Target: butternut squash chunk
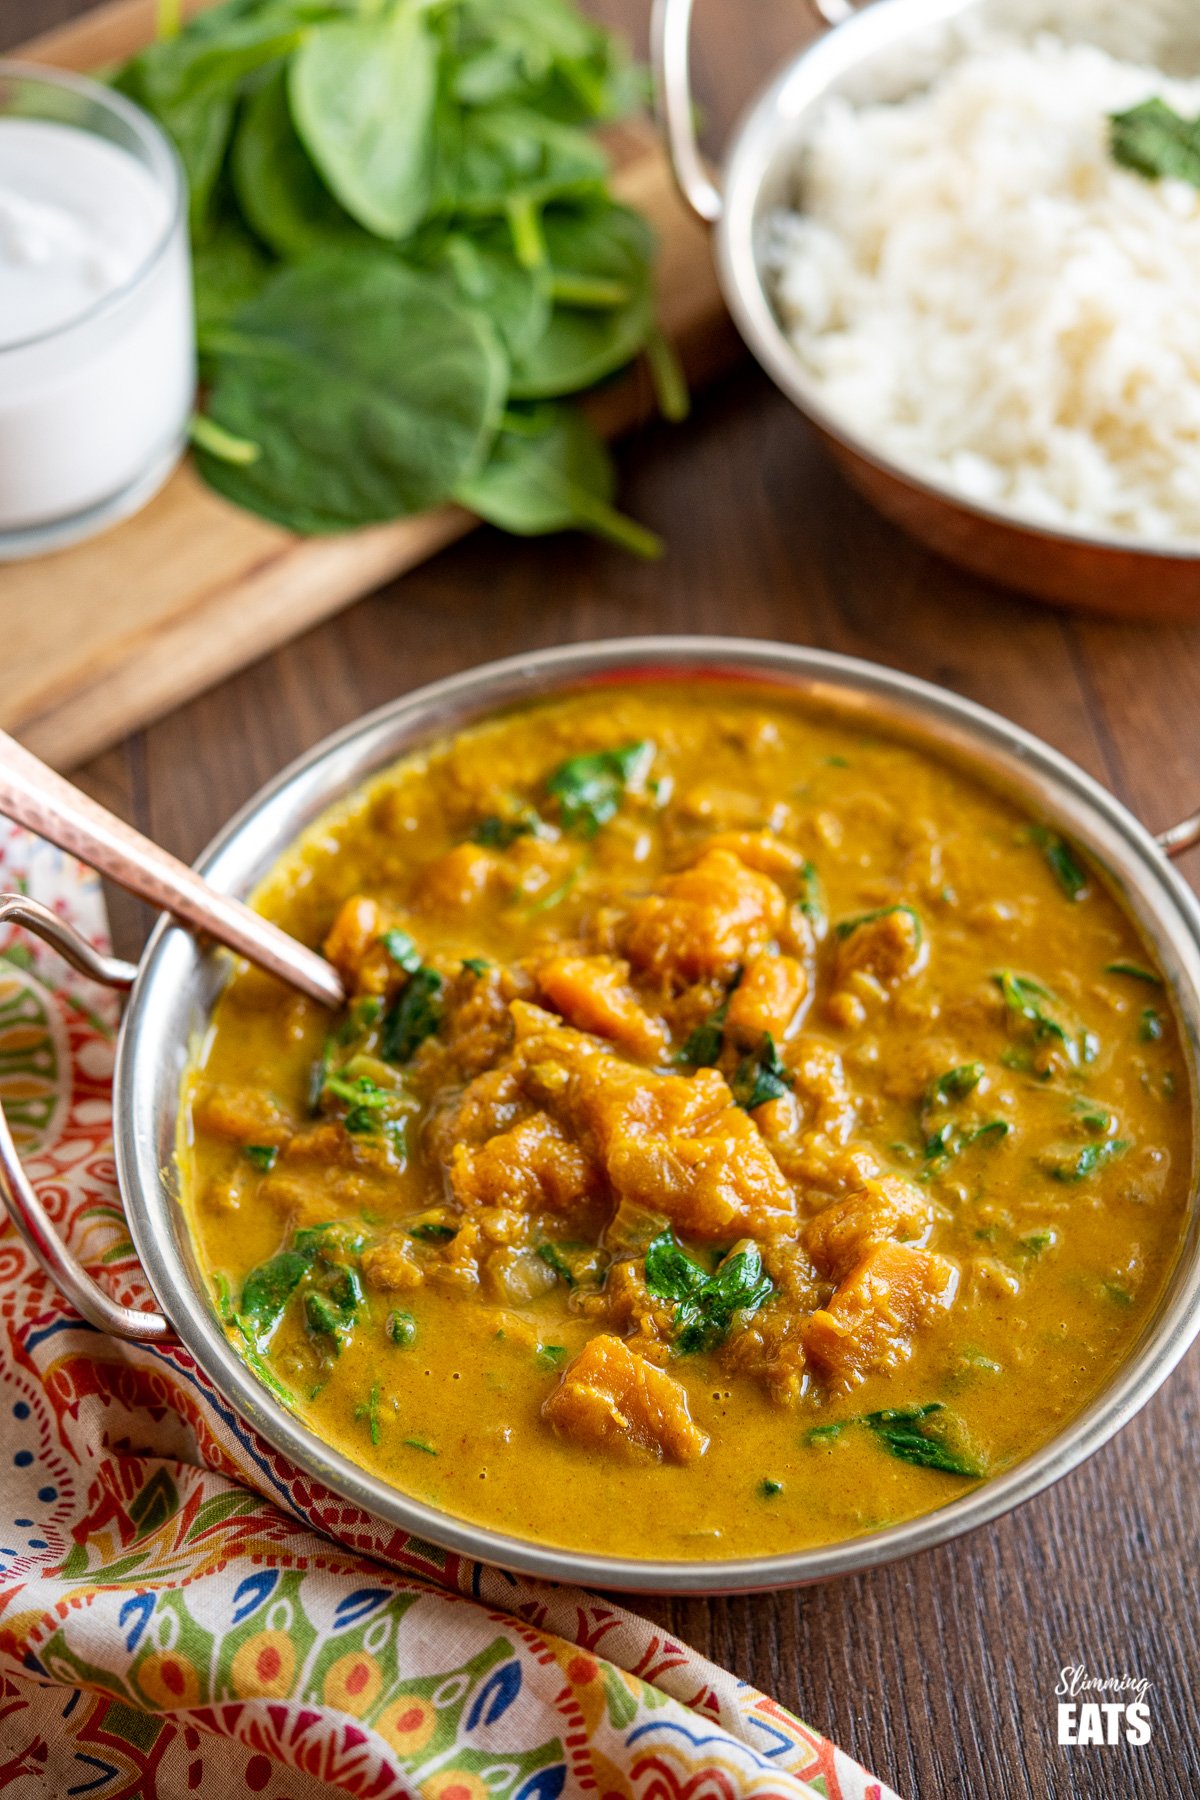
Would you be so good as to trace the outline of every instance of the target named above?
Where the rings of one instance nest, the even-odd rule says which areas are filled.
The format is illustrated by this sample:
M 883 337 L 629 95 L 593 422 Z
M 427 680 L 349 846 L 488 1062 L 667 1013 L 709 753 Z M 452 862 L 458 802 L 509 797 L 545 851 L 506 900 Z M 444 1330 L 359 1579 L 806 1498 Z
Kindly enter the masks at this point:
M 615 1455 L 645 1455 L 682 1463 L 692 1463 L 704 1453 L 709 1440 L 692 1419 L 684 1388 L 664 1371 L 635 1354 L 622 1340 L 607 1334 L 595 1336 L 564 1370 L 558 1385 L 543 1405 L 542 1414 L 561 1434 L 581 1444 Z

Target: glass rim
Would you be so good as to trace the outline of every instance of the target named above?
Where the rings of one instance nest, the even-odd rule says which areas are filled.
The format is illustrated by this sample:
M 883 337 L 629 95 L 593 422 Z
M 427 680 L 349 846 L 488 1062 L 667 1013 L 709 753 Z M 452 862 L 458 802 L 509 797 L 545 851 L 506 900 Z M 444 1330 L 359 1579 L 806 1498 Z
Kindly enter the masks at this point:
M 132 272 L 116 287 L 103 294 L 81 312 L 34 334 L 0 345 L 0 359 L 55 341 L 124 304 L 149 278 L 162 261 L 181 223 L 186 202 L 187 186 L 178 152 L 166 132 L 144 109 L 120 93 L 86 75 L 16 58 L 0 58 L 0 86 L 11 80 L 69 92 L 109 113 L 126 125 L 148 150 L 151 170 L 168 199 L 168 214 L 163 226 Z M 0 105 L 0 121 L 9 116 Z M 68 127 L 88 132 L 87 127 Z

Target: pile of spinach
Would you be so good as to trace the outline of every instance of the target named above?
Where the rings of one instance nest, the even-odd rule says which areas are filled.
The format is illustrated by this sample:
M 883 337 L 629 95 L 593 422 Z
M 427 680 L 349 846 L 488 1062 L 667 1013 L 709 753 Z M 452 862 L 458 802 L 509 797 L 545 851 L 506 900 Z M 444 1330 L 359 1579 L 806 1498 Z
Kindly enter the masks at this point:
M 115 75 L 116 84 L 157 118 L 177 144 L 188 179 L 203 401 L 193 432 L 201 475 L 228 499 L 302 533 L 336 532 L 401 517 L 453 498 L 504 529 L 527 536 L 577 526 L 649 556 L 661 549 L 656 537 L 615 510 L 609 453 L 572 399 L 646 352 L 668 415 L 687 410 L 681 379 L 655 324 L 650 227 L 609 196 L 607 160 L 591 129 L 628 111 L 641 83 L 612 36 L 576 13 L 572 0 L 226 0 L 140 52 Z

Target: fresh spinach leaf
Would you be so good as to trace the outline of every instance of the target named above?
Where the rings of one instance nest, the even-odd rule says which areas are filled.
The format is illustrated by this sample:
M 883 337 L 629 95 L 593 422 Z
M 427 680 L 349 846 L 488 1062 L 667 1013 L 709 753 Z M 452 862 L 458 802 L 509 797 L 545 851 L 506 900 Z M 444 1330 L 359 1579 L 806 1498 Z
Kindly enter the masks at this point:
M 1077 1146 L 1047 1152 L 1043 1160 L 1043 1166 L 1053 1179 L 1063 1183 L 1079 1182 L 1098 1172 L 1107 1164 L 1123 1155 L 1129 1148 L 1128 1141 L 1117 1139 L 1105 1139 Z
M 388 1340 L 394 1347 L 407 1348 L 414 1342 L 417 1334 L 416 1322 L 412 1314 L 403 1310 L 393 1310 L 387 1317 L 385 1331 Z
M 773 1284 L 764 1271 L 758 1247 L 749 1244 L 725 1258 L 714 1274 L 708 1274 L 686 1254 L 669 1228 L 658 1235 L 646 1249 L 644 1268 L 647 1288 L 654 1297 L 675 1301 L 673 1324 L 676 1347 L 687 1354 L 713 1349 L 724 1339 L 737 1312 L 754 1313 L 773 1292 Z
M 747 1111 L 784 1097 L 793 1085 L 794 1077 L 780 1059 L 772 1035 L 764 1034 L 758 1050 L 754 1055 L 743 1058 L 739 1063 L 730 1085 L 735 1101 Z
M 265 1347 L 287 1304 L 311 1266 L 312 1256 L 293 1248 L 281 1251 L 248 1274 L 243 1285 L 240 1313 L 258 1349 Z
M 1094 1059 L 1099 1047 L 1096 1040 L 1073 1019 L 1052 991 L 1034 978 L 1017 974 L 1010 970 L 995 972 L 993 978 L 999 987 L 1010 1014 L 1026 1023 L 1031 1029 L 1035 1042 L 1050 1041 L 1060 1046 L 1071 1066 L 1077 1068 Z
M 1121 975 L 1155 987 L 1160 987 L 1164 984 L 1160 976 L 1151 970 L 1130 961 L 1118 960 L 1105 965 L 1105 973 Z
M 511 390 L 513 399 L 549 399 L 587 389 L 629 363 L 644 347 L 654 326 L 653 260 L 655 244 L 651 229 L 639 215 L 604 200 L 588 205 L 547 211 L 541 225 L 551 272 L 618 282 L 630 295 L 623 305 L 606 310 L 556 305 L 546 331 L 530 350 L 514 359 Z
M 583 413 L 575 405 L 544 405 L 532 413 L 508 414 L 485 466 L 458 488 L 455 498 L 487 521 L 515 535 L 531 536 L 577 527 L 648 559 L 662 555 L 662 541 L 653 533 L 616 510 L 612 503 L 617 483 L 610 453 Z
M 826 915 L 821 879 L 815 864 L 806 860 L 799 873 L 796 903 L 800 911 L 819 932 L 824 931 Z
M 540 1259 L 570 1288 L 575 1287 L 575 1276 L 570 1266 L 557 1247 L 548 1240 L 536 1245 L 536 1252 Z
M 773 1292 L 773 1284 L 765 1272 L 757 1245 L 750 1244 L 725 1259 L 700 1292 L 677 1306 L 675 1318 L 677 1348 L 686 1353 L 712 1350 L 726 1337 L 737 1313 L 753 1314 Z
M 436 279 L 416 273 L 382 252 L 331 255 L 323 252 L 277 272 L 226 329 L 209 338 L 213 377 L 208 411 L 223 428 L 260 445 L 263 455 L 249 467 L 234 467 L 202 454 L 199 467 L 207 480 L 227 497 L 299 531 L 334 531 L 423 509 L 446 498 L 484 461 L 499 422 L 505 383 L 505 358 L 487 322 L 449 297 Z
M 381 1049 L 385 1061 L 393 1063 L 407 1062 L 425 1040 L 437 1031 L 441 1019 L 443 978 L 436 970 L 422 966 L 413 974 L 396 1002 L 384 1018 Z
M 319 172 L 347 212 L 369 231 L 387 239 L 403 239 L 417 226 L 431 202 L 433 187 L 433 125 L 438 69 L 437 45 L 421 6 L 395 5 L 373 14 L 334 20 L 311 29 L 288 66 L 288 94 L 296 128 Z
M 958 1066 L 947 1071 L 932 1082 L 926 1096 L 926 1107 L 961 1099 L 974 1091 L 984 1077 L 985 1072 L 984 1065 L 978 1061 Z
M 529 268 L 545 267 L 551 258 L 541 215 L 551 201 L 602 193 L 608 170 L 608 158 L 598 142 L 580 131 L 528 109 L 495 107 L 441 116 L 437 209 L 454 217 L 506 217 L 518 262 Z
M 245 103 L 233 138 L 229 172 L 241 212 L 259 238 L 282 258 L 297 258 L 311 251 L 370 246 L 370 236 L 348 215 L 319 176 L 295 130 L 288 104 L 286 78 L 282 67 Z
M 1031 832 L 1032 841 L 1040 848 L 1053 875 L 1068 898 L 1077 903 L 1090 891 L 1088 877 L 1071 848 L 1060 835 L 1043 826 L 1035 826 Z
M 948 1474 L 977 1479 L 987 1473 L 982 1461 L 965 1446 L 965 1434 L 958 1422 L 938 1401 L 921 1406 L 886 1410 L 863 1415 L 860 1422 L 872 1431 L 890 1455 L 912 1464 Z
M 538 823 L 534 814 L 527 812 L 505 817 L 498 815 L 488 815 L 481 820 L 472 831 L 470 841 L 484 848 L 507 849 L 520 838 L 537 834 Z
M 410 975 L 415 974 L 422 965 L 421 956 L 410 934 L 398 928 L 393 928 L 381 934 L 380 941 L 392 962 L 404 972 Z
M 176 36 L 156 41 L 126 63 L 116 76 L 114 86 L 154 115 L 176 143 L 188 182 L 190 224 L 197 233 L 204 227 L 232 132 L 238 98 L 248 76 L 287 55 L 302 39 L 300 20 L 279 8 L 242 12 L 235 8 L 219 8 L 204 30 L 189 29 Z
M 220 218 L 191 251 L 197 335 L 202 351 L 204 340 L 211 331 L 225 324 L 260 291 L 273 266 L 256 240 L 235 217 L 228 216 Z
M 671 1229 L 667 1228 L 658 1234 L 646 1248 L 644 1263 L 645 1280 L 648 1291 L 657 1298 L 685 1301 L 696 1297 L 706 1286 L 710 1278 L 707 1272 L 688 1255 L 677 1242 Z
M 510 104 L 531 106 L 568 123 L 615 117 L 627 109 L 637 94 L 628 62 L 616 40 L 559 0 L 468 0 L 457 9 L 454 97 L 467 106 Z
M 627 791 L 643 783 L 655 757 L 655 745 L 647 739 L 613 749 L 578 755 L 562 763 L 547 779 L 546 792 L 557 804 L 563 829 L 589 838 L 615 816 Z
M 545 274 L 527 269 L 516 260 L 509 228 L 482 224 L 470 229 L 445 230 L 428 265 L 441 273 L 462 300 L 483 310 L 498 333 L 511 360 L 529 353 L 543 335 L 551 318 L 552 300 Z

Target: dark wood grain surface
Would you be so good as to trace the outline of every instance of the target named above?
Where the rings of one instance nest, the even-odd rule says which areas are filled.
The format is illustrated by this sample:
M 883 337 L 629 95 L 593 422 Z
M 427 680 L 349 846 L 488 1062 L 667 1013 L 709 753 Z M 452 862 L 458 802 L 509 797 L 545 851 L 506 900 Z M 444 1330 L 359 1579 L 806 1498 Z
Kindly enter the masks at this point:
M 649 567 L 581 539 L 522 544 L 485 531 L 82 769 L 83 785 L 174 851 L 192 858 L 237 805 L 293 756 L 365 710 L 432 678 L 534 645 L 657 631 L 733 633 L 831 647 L 911 671 L 999 709 L 1075 758 L 1156 829 L 1200 805 L 1200 627 L 1147 629 L 1061 616 L 958 574 L 907 542 L 846 489 L 789 405 L 749 363 L 699 404 L 687 428 L 650 430 L 624 454 L 626 503 L 667 536 L 670 557 Z M 645 1611 L 830 1734 L 907 1796 L 1192 1800 L 1200 1791 L 1200 1636 L 1196 1573 L 1200 1510 L 1200 1358 L 1194 1352 L 1134 1422 L 1092 1462 L 1001 1523 L 943 1550 L 869 1576 L 772 1598 L 642 1603 Z M 701 7 L 698 67 L 713 125 L 726 118 L 806 27 L 799 4 L 714 0 Z M 1063 1664 L 1150 1679 L 1153 1735 L 1145 1749 L 1057 1747 L 1055 1681 Z M 78 11 L 78 0 L 3 0 L 0 35 L 11 44 Z M 128 953 L 146 929 L 135 906 L 113 896 L 114 930 Z M 642 32 L 643 0 L 605 0 L 604 14 Z

